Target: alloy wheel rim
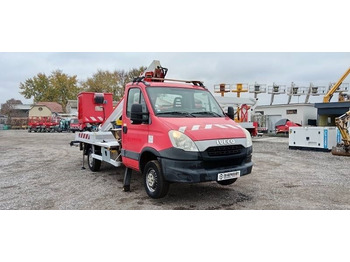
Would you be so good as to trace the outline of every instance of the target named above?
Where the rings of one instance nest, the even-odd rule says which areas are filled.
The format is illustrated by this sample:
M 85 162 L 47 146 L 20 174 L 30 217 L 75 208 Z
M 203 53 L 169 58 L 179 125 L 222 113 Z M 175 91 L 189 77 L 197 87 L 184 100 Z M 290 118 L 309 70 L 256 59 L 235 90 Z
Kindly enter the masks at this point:
M 150 192 L 155 192 L 157 184 L 156 179 L 157 176 L 155 170 L 151 169 L 147 174 L 146 179 L 146 183 L 147 187 Z

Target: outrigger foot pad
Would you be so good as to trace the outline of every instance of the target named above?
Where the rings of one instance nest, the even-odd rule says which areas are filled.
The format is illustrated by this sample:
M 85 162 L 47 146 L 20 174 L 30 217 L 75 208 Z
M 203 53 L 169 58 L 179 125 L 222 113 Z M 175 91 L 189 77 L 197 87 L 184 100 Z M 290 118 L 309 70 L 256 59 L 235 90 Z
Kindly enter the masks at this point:
M 126 192 L 130 192 L 130 185 L 127 185 L 123 186 L 123 191 Z

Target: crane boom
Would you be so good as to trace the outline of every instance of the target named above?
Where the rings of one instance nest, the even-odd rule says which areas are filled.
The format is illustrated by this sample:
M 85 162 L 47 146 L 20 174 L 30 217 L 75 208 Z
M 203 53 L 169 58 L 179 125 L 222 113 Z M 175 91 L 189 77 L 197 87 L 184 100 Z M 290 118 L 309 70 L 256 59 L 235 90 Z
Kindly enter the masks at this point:
M 101 126 L 100 129 L 101 131 L 106 132 L 110 130 L 113 126 L 112 122 L 114 122 L 120 118 L 122 114 L 122 111 L 124 102 L 124 98 L 122 98 L 119 102 L 118 104 L 107 119 L 104 122 Z
M 331 88 L 324 97 L 323 100 L 324 103 L 329 103 L 333 95 L 337 90 L 345 79 L 349 74 L 350 72 L 350 68 L 348 68 L 348 69 L 344 74 L 332 88 L 331 86 Z

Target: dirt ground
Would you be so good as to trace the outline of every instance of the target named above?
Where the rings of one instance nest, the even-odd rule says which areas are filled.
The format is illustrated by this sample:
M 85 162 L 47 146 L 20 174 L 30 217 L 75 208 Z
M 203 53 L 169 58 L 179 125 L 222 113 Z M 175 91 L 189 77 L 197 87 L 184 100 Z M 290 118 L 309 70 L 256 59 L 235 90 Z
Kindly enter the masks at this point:
M 70 147 L 69 142 L 75 138 L 73 133 L 29 133 L 24 130 L 0 130 L 0 210 L 7 210 L 121 210 L 206 210 L 229 209 L 262 210 L 339 210 L 350 209 L 350 158 L 333 155 L 327 152 L 321 152 L 293 150 L 288 150 L 288 137 L 268 137 L 254 138 L 253 145 L 253 157 L 254 165 L 252 173 L 237 180 L 235 184 L 225 187 L 221 186 L 215 182 L 195 184 L 172 184 L 168 195 L 164 199 L 155 200 L 148 197 L 143 186 L 141 174 L 133 172 L 131 186 L 131 192 L 122 192 L 124 168 L 117 169 L 107 164 L 102 164 L 101 171 L 94 173 L 87 168 L 82 170 L 82 154 L 78 147 Z

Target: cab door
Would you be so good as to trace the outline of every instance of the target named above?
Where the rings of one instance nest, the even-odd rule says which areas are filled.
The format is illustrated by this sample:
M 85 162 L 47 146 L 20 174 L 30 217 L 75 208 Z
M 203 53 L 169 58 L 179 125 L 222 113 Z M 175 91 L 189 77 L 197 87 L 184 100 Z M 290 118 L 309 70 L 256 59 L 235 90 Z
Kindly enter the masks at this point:
M 145 121 L 144 123 L 138 124 L 133 124 L 130 119 L 131 115 L 131 108 L 133 104 L 142 104 L 142 113 L 147 113 L 149 112 L 145 101 L 144 96 L 140 88 L 136 87 L 131 87 L 128 91 L 127 100 L 124 106 L 125 114 L 123 114 L 122 140 L 122 144 L 123 150 L 122 149 L 123 162 L 125 166 L 133 169 L 139 171 L 139 164 L 140 154 L 145 145 L 147 144 L 149 131 L 149 122 Z M 145 120 L 147 117 L 145 114 Z

